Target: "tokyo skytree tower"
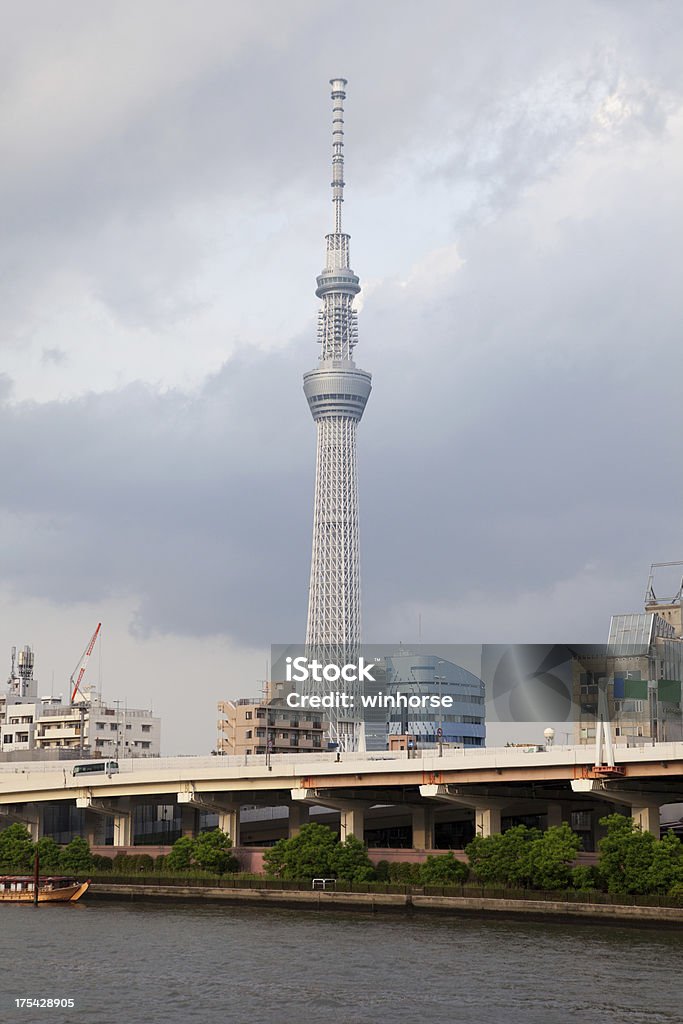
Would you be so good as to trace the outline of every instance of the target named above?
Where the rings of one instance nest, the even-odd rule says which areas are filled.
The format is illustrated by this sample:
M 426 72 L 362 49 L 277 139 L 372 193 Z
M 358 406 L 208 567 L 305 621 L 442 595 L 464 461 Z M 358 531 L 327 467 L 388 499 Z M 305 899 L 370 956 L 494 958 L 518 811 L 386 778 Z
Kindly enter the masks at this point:
M 371 390 L 371 374 L 357 368 L 352 358 L 357 339 L 357 314 L 353 307 L 354 298 L 360 291 L 359 279 L 350 268 L 349 235 L 342 232 L 342 210 L 344 183 L 344 120 L 345 78 L 331 79 L 333 110 L 332 137 L 332 198 L 334 213 L 334 231 L 326 236 L 326 265 L 317 279 L 316 294 L 322 301 L 318 322 L 318 339 L 321 347 L 318 367 L 304 374 L 304 392 L 317 428 L 317 449 L 312 554 L 306 641 L 309 657 L 324 663 L 341 665 L 358 660 L 361 635 L 361 623 L 356 432 Z M 331 739 L 346 749 L 356 749 L 358 742 L 360 713 L 341 709 L 329 710 Z M 338 689 L 352 694 L 352 684 L 327 682 L 313 688 L 318 692 Z

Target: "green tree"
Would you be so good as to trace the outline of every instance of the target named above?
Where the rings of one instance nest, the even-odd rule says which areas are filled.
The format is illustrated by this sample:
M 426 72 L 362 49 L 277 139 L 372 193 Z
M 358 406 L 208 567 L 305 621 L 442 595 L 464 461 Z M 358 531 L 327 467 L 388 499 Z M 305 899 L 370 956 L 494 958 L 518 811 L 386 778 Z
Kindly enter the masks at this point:
M 415 884 L 421 884 L 421 870 L 422 866 L 419 862 L 400 861 L 389 864 L 389 881 L 393 883 L 406 885 Z
M 195 841 L 190 836 L 181 836 L 175 842 L 170 852 L 166 857 L 165 868 L 174 871 L 189 871 L 191 867 Z
M 35 845 L 35 850 L 39 856 L 39 870 L 42 875 L 58 873 L 61 869 L 61 848 L 52 837 L 44 836 L 39 839 Z
M 430 855 L 420 867 L 420 879 L 422 884 L 449 885 L 463 884 L 469 876 L 469 868 L 466 864 L 456 859 L 452 851 L 441 855 Z
M 316 877 L 331 877 L 334 873 L 331 861 L 334 850 L 337 845 L 337 838 L 329 827 L 317 823 L 308 823 L 302 827 L 297 835 L 289 839 L 280 840 L 264 856 L 264 866 L 267 873 L 285 879 L 310 879 Z
M 59 864 L 60 870 L 66 873 L 75 874 L 91 871 L 94 865 L 93 857 L 88 844 L 86 840 L 79 836 L 73 838 L 70 843 L 65 846 L 61 852 Z
M 530 857 L 533 842 L 541 837 L 542 833 L 537 829 L 530 829 L 522 824 L 509 829 L 505 833 L 492 835 L 487 837 L 477 836 L 466 848 L 470 866 L 479 881 L 484 885 L 528 886 L 531 879 L 531 870 Z
M 652 861 L 647 872 L 647 891 L 651 893 L 666 895 L 677 885 L 683 885 L 683 842 L 672 832 L 667 832 L 663 838 L 654 845 Z
M 613 814 L 599 820 L 607 830 L 607 835 L 600 840 L 598 845 L 600 853 L 599 868 L 601 874 L 604 878 L 609 892 L 621 894 L 645 894 L 649 891 L 650 873 L 653 863 L 657 841 L 651 833 L 642 831 L 631 818 L 618 814 Z
M 231 854 L 232 842 L 230 836 L 219 828 L 213 830 L 202 832 L 194 842 L 192 853 L 192 859 L 195 865 L 203 870 L 212 872 L 220 875 L 228 871 L 238 870 L 239 864 L 236 857 Z
M 26 826 L 20 823 L 15 823 L 4 829 L 0 834 L 0 870 L 10 873 L 23 873 L 32 870 L 34 859 L 34 850 L 31 835 Z
M 380 860 L 375 866 L 375 871 L 377 880 L 383 882 L 388 882 L 390 878 L 390 863 L 386 860 Z
M 681 904 L 683 904 L 683 882 L 678 882 L 673 885 L 668 893 L 669 897 Z
M 573 863 L 581 847 L 581 839 L 566 823 L 548 828 L 540 837 L 532 841 L 529 853 L 529 881 L 534 888 L 545 889 L 561 889 L 569 887 Z
M 330 855 L 330 862 L 331 873 L 338 878 L 354 883 L 361 883 L 373 880 L 376 876 L 374 868 L 369 858 L 365 844 L 351 833 L 346 838 L 344 842 L 338 842 Z
M 288 844 L 290 840 L 286 839 L 280 839 L 263 854 L 263 865 L 266 874 L 272 877 L 284 877 L 285 866 Z
M 598 880 L 593 866 L 587 865 L 577 865 L 571 871 L 571 884 L 575 889 L 583 891 L 594 891 L 598 886 Z

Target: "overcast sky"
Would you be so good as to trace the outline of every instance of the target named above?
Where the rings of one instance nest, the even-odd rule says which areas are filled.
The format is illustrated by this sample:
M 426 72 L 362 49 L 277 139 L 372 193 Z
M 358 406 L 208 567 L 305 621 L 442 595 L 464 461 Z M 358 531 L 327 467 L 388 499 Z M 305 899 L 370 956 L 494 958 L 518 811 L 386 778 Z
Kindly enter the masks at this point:
M 216 700 L 258 692 L 271 642 L 303 641 L 310 555 L 315 436 L 300 377 L 317 362 L 315 277 L 323 265 L 323 235 L 331 229 L 329 77 L 348 77 L 345 227 L 352 235 L 352 266 L 361 278 L 358 365 L 372 372 L 374 388 L 359 434 L 364 636 L 372 642 L 417 642 L 420 617 L 423 642 L 604 642 L 611 612 L 640 610 L 650 562 L 683 558 L 681 392 L 683 300 L 683 4 L 621 0 L 366 2 L 131 2 L 3 3 L 0 43 L 0 495 L 0 656 L 8 662 L 11 644 L 34 646 L 42 690 L 61 692 L 98 620 L 103 620 L 102 647 L 91 670 L 106 695 L 162 714 L 164 752 L 207 752 L 215 743 Z

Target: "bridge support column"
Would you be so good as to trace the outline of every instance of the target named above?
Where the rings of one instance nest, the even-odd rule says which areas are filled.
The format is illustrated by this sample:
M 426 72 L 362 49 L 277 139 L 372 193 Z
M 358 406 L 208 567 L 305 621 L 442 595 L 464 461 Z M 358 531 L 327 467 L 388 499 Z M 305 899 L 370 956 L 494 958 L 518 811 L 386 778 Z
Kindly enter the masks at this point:
M 129 801 L 125 802 L 121 801 L 122 806 L 117 806 L 114 811 L 113 818 L 113 844 L 115 847 L 122 846 L 126 847 L 133 845 L 133 816 Z
M 84 815 L 84 836 L 88 844 L 91 848 L 98 844 L 100 819 L 96 814 L 86 811 Z
M 299 834 L 301 827 L 309 822 L 309 815 L 308 806 L 302 802 L 297 803 L 293 803 L 289 805 L 288 828 L 288 837 L 292 838 Z
M 634 803 L 631 807 L 631 816 L 636 824 L 644 831 L 649 831 L 658 839 L 660 835 L 660 807 L 656 804 L 651 804 L 643 805 Z
M 241 838 L 240 829 L 240 806 L 231 806 L 221 809 L 218 813 L 218 827 L 229 835 L 232 841 L 233 847 L 239 847 Z
M 301 803 L 329 808 L 340 812 L 340 829 L 342 843 L 348 836 L 353 835 L 362 842 L 364 838 L 364 832 L 365 812 L 373 806 L 372 802 L 328 795 L 325 791 L 311 789 L 297 788 L 291 790 L 291 798 L 293 803 Z
M 642 791 L 638 792 L 628 788 L 613 789 L 601 779 L 581 779 L 571 781 L 572 791 L 593 796 L 601 800 L 619 805 L 624 805 L 630 809 L 630 815 L 638 826 L 644 831 L 649 831 L 658 838 L 660 834 L 660 807 L 664 804 L 671 802 L 671 794 Z
M 547 804 L 547 828 L 556 827 L 562 825 L 563 821 L 563 812 L 562 805 L 558 802 L 552 802 Z
M 422 850 L 432 850 L 434 847 L 434 811 L 432 807 L 427 805 L 422 805 L 411 809 L 412 817 L 412 848 Z
M 34 843 L 43 835 L 43 819 L 42 806 L 38 804 L 26 804 L 17 808 L 12 805 L 5 805 L 0 808 L 0 817 L 3 827 L 14 824 L 22 824 L 27 828 Z
M 93 798 L 89 790 L 85 790 L 76 797 L 76 806 L 81 809 L 112 818 L 114 827 L 113 846 L 133 846 L 133 832 L 132 828 L 133 818 L 132 806 L 130 798 L 123 798 L 110 801 Z
M 181 819 L 183 823 L 183 834 L 190 834 L 185 832 L 185 823 L 190 824 L 189 812 L 192 811 L 192 822 L 193 832 L 196 832 L 196 812 L 200 811 L 218 815 L 218 827 L 229 835 L 235 847 L 240 845 L 240 805 L 228 799 L 223 799 L 215 795 L 198 792 L 193 784 L 188 784 L 186 788 L 177 793 L 177 802 L 181 809 Z
M 349 807 L 340 811 L 340 821 L 341 841 L 343 842 L 351 835 L 362 842 L 364 841 L 364 833 L 365 813 L 364 808 L 358 807 Z
M 475 813 L 475 834 L 485 836 L 501 833 L 501 816 L 502 808 L 509 802 L 474 791 L 470 791 L 462 787 L 443 784 L 428 784 L 420 786 L 421 796 L 431 799 L 473 809 Z
M 190 838 L 194 838 L 197 832 L 197 812 L 194 806 L 180 804 L 180 812 L 181 834 Z
M 475 807 L 475 835 L 479 835 L 485 837 L 501 833 L 501 809 L 497 807 L 479 805 Z

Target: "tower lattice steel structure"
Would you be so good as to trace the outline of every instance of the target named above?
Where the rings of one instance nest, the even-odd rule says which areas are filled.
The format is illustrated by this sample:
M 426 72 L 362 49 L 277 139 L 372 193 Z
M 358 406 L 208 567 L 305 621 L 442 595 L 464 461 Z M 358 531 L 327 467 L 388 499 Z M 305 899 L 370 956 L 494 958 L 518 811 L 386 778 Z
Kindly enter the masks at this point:
M 316 294 L 322 301 L 318 322 L 318 338 L 321 348 L 318 367 L 304 375 L 304 391 L 317 428 L 317 450 L 312 554 L 306 641 L 309 656 L 325 664 L 344 664 L 358 659 L 361 636 L 361 611 L 356 444 L 356 430 L 371 391 L 371 374 L 357 368 L 352 357 L 357 340 L 357 313 L 352 304 L 360 290 L 359 279 L 350 268 L 349 235 L 342 232 L 342 210 L 344 183 L 344 108 L 346 79 L 331 79 L 333 110 L 332 200 L 334 211 L 334 231 L 326 236 L 326 266 L 317 279 Z M 317 691 L 340 689 L 355 697 L 356 710 L 330 709 L 330 737 L 345 749 L 356 749 L 361 741 L 358 686 L 355 695 L 353 685 L 328 682 L 311 687 Z

